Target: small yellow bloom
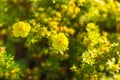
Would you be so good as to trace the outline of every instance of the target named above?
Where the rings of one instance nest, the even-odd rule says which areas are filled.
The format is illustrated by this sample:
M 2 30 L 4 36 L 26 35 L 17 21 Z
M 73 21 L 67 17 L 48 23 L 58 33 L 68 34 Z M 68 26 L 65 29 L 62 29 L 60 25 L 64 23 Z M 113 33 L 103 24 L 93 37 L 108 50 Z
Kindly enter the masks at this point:
M 5 47 L 0 47 L 0 55 L 4 53 L 5 49 Z
M 57 24 L 58 26 L 58 23 L 54 21 L 50 22 L 50 25 L 51 29 L 57 30 L 58 29 Z
M 72 72 L 76 72 L 77 70 L 77 66 L 73 65 L 74 66 L 70 67 L 70 69 Z
M 69 29 L 69 33 L 73 35 L 75 32 L 75 30 L 71 28 Z
M 96 30 L 97 30 L 97 25 L 94 23 L 88 23 L 87 26 L 87 31 Z
M 65 51 L 68 47 L 68 43 L 69 45 L 68 38 L 63 34 L 65 33 L 58 33 L 60 34 L 53 35 L 52 38 L 52 44 L 53 48 L 59 51 Z
M 27 37 L 28 34 L 30 30 L 30 24 L 20 21 L 20 22 L 13 24 L 13 35 L 16 37 Z

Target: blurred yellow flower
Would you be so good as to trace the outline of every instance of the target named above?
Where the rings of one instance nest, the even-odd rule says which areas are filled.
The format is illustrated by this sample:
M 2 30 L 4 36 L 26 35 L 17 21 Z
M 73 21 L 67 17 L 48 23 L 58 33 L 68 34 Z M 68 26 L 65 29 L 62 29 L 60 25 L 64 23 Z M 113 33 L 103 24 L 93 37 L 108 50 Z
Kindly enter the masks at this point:
M 30 30 L 30 24 L 20 21 L 20 22 L 13 24 L 13 35 L 16 37 L 27 37 L 28 34 Z
M 53 48 L 59 51 L 65 51 L 68 47 L 69 42 L 67 37 L 66 37 L 64 33 L 58 33 L 60 34 L 56 34 L 52 36 L 52 44 Z
M 72 72 L 76 72 L 77 70 L 77 66 L 73 65 L 74 66 L 70 67 L 70 69 Z
M 95 23 L 88 23 L 87 26 L 87 31 L 96 30 L 97 28 Z

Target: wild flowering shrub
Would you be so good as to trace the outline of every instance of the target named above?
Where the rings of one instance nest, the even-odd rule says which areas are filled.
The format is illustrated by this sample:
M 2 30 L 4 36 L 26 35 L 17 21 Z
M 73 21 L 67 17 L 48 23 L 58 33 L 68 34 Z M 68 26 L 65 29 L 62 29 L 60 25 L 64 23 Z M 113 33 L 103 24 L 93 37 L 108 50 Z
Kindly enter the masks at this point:
M 4 47 L 0 47 L 0 78 L 4 80 L 4 79 L 7 80 L 11 79 L 12 80 L 20 79 L 21 70 L 20 69 L 18 64 L 14 62 L 14 57 L 5 53 L 5 48 Z
M 120 33 L 119 35 L 120 27 L 120 4 L 119 0 L 11 0 L 7 1 L 5 0 L 1 0 L 0 5 L 0 9 L 1 13 L 0 16 L 0 45 L 6 47 L 6 54 L 4 51 L 0 52 L 0 63 L 3 65 L 0 65 L 0 79 L 11 80 L 63 80 L 119 80 L 120 78 Z M 15 56 L 13 57 L 10 56 Z

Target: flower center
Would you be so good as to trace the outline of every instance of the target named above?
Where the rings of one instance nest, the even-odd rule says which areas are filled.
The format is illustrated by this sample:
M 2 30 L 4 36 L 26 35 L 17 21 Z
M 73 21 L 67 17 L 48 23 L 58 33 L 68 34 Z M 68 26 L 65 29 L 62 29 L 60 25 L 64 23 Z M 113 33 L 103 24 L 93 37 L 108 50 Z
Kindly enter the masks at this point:
M 18 28 L 19 30 L 23 31 L 24 30 L 23 26 L 19 25 Z

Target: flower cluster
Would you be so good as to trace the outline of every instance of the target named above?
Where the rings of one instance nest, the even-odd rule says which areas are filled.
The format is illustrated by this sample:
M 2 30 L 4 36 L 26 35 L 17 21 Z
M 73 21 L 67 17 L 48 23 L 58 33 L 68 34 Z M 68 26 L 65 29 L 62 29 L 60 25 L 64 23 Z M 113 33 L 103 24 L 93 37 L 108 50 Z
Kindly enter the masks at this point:
M 16 79 L 20 79 L 21 70 L 20 69 L 18 64 L 14 62 L 14 60 L 13 56 L 9 55 L 8 56 L 5 52 L 5 48 L 4 47 L 0 47 L 0 79 L 4 79 L 8 80 L 9 78 L 10 80 L 14 79 L 12 80 Z

